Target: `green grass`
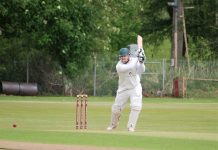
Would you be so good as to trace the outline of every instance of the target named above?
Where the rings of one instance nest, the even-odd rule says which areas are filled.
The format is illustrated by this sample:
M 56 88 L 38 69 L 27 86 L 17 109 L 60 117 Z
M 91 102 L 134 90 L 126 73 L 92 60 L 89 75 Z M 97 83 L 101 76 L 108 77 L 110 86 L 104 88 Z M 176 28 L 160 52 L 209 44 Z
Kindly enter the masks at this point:
M 204 150 L 216 149 L 218 145 L 216 141 L 202 140 L 196 140 L 184 139 L 164 137 L 143 136 L 139 136 L 132 134 L 118 134 L 100 133 L 78 132 L 60 132 L 38 131 L 29 131 L 15 130 L 10 132 L 8 131 L 1 131 L 0 139 L 1 138 L 6 136 L 8 139 L 13 140 L 26 141 L 44 143 L 56 143 L 71 145 L 73 144 L 78 145 L 96 146 L 107 147 L 115 147 L 130 148 L 132 149 L 137 148 L 157 150 L 161 149 L 162 150 L 171 150 L 169 149 L 178 150 L 182 150 L 186 149 L 187 150 L 191 149 Z
M 130 149 L 138 148 L 156 150 L 197 150 L 214 150 L 218 148 L 218 99 L 184 99 L 162 98 L 145 98 L 143 101 L 143 109 L 142 109 L 135 133 L 130 133 L 126 131 L 126 125 L 130 109 L 128 104 L 122 115 L 119 127 L 114 132 L 108 132 L 105 130 L 109 122 L 111 106 L 115 97 L 90 97 L 88 105 L 88 129 L 84 131 L 79 131 L 75 130 L 75 97 L 31 97 L 9 96 L 0 96 L 0 139 L 6 140 L 25 141 L 43 143 L 51 143 L 73 145 L 79 145 L 107 147 L 132 148 Z M 17 124 L 17 128 L 11 127 L 15 123 Z

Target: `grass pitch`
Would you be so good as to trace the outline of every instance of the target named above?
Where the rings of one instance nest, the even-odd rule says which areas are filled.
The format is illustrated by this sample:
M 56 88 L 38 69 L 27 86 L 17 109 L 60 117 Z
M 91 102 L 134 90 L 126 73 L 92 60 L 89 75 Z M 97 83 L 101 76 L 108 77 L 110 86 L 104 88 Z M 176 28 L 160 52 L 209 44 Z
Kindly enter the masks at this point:
M 88 104 L 88 129 L 79 131 L 75 129 L 75 97 L 30 97 L 8 96 L 0 96 L 0 140 L 29 141 L 27 142 L 49 143 L 73 145 L 78 145 L 119 148 L 163 150 L 206 150 L 214 150 L 218 149 L 218 99 L 180 99 L 162 98 L 158 99 L 154 98 L 145 98 L 143 101 L 143 108 L 140 115 L 135 133 L 128 133 L 126 127 L 130 109 L 128 103 L 122 114 L 119 126 L 115 131 L 109 132 L 105 130 L 109 123 L 111 112 L 111 108 L 114 98 L 112 97 L 90 97 Z M 16 128 L 12 127 L 14 123 L 18 126 Z

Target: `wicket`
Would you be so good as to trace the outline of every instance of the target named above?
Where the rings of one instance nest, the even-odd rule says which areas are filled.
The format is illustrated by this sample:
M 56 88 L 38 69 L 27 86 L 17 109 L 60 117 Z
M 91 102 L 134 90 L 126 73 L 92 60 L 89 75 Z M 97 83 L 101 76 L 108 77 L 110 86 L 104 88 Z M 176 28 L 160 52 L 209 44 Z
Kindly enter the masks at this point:
M 76 129 L 87 129 L 87 109 L 88 103 L 87 105 L 88 100 L 88 96 L 86 95 L 77 95 L 76 98 Z

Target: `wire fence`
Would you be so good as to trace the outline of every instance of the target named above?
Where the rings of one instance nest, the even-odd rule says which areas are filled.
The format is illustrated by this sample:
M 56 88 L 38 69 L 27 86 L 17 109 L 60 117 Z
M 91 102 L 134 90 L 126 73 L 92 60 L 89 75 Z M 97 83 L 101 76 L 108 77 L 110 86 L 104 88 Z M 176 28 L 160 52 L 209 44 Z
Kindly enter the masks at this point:
M 186 88 L 184 95 L 187 97 L 218 97 L 218 61 L 210 61 L 204 62 L 200 61 L 196 62 L 190 62 L 189 66 L 186 62 L 180 62 L 180 66 L 172 77 L 172 72 L 170 64 L 170 60 L 163 59 L 161 60 L 150 60 L 145 63 L 146 67 L 146 70 L 141 77 L 141 81 L 143 89 L 143 95 L 151 97 L 158 96 L 172 96 L 173 92 L 173 80 L 177 77 L 183 77 L 187 79 L 185 84 Z M 118 78 L 116 73 L 115 68 L 116 63 L 112 63 L 110 67 L 108 68 L 114 68 L 106 71 L 100 70 L 102 62 L 98 64 L 96 71 L 96 77 L 93 89 L 96 96 L 115 95 L 116 93 Z

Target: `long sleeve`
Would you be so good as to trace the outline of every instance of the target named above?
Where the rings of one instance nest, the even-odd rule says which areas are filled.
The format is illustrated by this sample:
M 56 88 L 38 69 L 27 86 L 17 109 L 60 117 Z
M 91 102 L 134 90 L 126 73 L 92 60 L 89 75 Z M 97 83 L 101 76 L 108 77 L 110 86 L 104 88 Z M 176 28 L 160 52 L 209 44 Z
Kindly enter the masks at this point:
M 139 74 L 143 74 L 141 73 L 145 72 L 145 67 L 144 63 L 142 63 L 138 62 L 137 65 L 137 73 Z

